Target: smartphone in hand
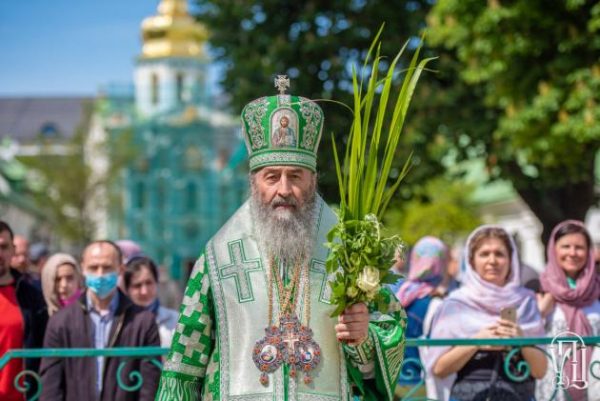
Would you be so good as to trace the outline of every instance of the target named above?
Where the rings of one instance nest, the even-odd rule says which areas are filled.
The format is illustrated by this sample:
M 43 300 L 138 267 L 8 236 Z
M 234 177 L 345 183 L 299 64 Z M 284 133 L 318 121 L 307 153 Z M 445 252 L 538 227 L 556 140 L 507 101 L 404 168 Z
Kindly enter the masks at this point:
M 511 321 L 512 323 L 516 323 L 517 319 L 516 312 L 516 308 L 514 307 L 507 307 L 501 309 L 500 314 L 501 319 L 508 320 L 506 321 Z

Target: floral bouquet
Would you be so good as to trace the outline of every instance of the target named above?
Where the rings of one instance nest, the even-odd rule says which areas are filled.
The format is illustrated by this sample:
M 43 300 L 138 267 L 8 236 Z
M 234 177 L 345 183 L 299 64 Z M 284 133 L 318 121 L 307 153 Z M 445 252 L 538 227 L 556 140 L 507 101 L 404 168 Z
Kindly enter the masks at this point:
M 392 164 L 409 105 L 420 75 L 431 58 L 419 61 L 420 45 L 416 50 L 407 69 L 393 105 L 389 103 L 394 90 L 392 84 L 397 63 L 407 47 L 408 41 L 390 64 L 383 78 L 379 80 L 381 43 L 379 39 L 383 26 L 377 34 L 370 48 L 362 70 L 367 71 L 367 63 L 372 62 L 365 90 L 363 79 L 365 74 L 361 74 L 360 83 L 355 68 L 353 74 L 354 103 L 352 108 L 354 116 L 342 165 L 338 154 L 335 139 L 332 134 L 333 147 L 340 197 L 339 221 L 328 234 L 327 246 L 331 249 L 326 264 L 327 272 L 334 275 L 330 284 L 332 288 L 332 301 L 337 307 L 331 316 L 340 315 L 347 307 L 360 302 L 375 303 L 380 311 L 387 305 L 380 291 L 381 285 L 395 282 L 399 277 L 390 271 L 396 251 L 403 243 L 398 236 L 383 238 L 381 220 L 388 205 L 408 170 L 410 156 L 401 172 L 392 184 L 388 186 Z

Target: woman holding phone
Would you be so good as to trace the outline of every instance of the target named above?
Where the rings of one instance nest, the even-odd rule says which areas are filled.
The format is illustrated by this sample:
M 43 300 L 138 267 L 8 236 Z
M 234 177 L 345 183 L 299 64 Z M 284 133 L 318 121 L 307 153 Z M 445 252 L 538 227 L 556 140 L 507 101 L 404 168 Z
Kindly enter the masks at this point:
M 600 336 L 600 276 L 595 268 L 591 237 L 581 221 L 567 220 L 556 226 L 551 235 L 547 250 L 547 266 L 540 279 L 544 293 L 540 303 L 540 309 L 547 313 L 546 322 L 546 333 L 547 337 L 565 336 L 567 331 L 573 333 L 568 336 Z M 597 347 L 588 346 L 585 350 L 579 349 L 575 357 L 578 364 L 566 362 L 562 373 L 564 378 L 587 377 L 587 383 L 578 383 L 581 389 L 571 386 L 566 388 L 571 399 L 575 401 L 585 401 L 600 400 L 600 384 L 589 371 L 589 363 L 600 360 L 600 353 Z M 538 383 L 538 398 L 550 399 L 556 388 L 553 380 L 556 374 L 555 369 L 549 369 L 543 380 Z M 567 398 L 562 390 L 558 392 L 556 399 L 560 401 Z M 585 367 L 580 361 L 587 361 Z M 572 371 L 579 368 L 578 372 Z
M 431 331 L 431 338 L 471 338 L 475 339 L 506 338 L 529 336 L 543 336 L 544 330 L 533 292 L 521 286 L 519 281 L 520 271 L 519 259 L 515 245 L 508 233 L 502 228 L 494 226 L 481 226 L 469 236 L 463 254 L 466 269 L 462 286 L 447 297 L 435 316 Z M 543 377 L 546 371 L 547 362 L 543 353 L 535 347 L 523 347 L 510 362 L 510 368 L 517 377 L 516 365 L 523 360 L 530 366 L 530 376 L 523 382 L 513 382 L 504 370 L 504 359 L 509 351 L 503 347 L 474 346 L 429 347 L 425 363 L 429 372 L 440 378 L 455 377 L 449 392 L 449 399 L 454 401 L 493 400 L 529 401 L 534 399 L 535 389 L 534 379 Z

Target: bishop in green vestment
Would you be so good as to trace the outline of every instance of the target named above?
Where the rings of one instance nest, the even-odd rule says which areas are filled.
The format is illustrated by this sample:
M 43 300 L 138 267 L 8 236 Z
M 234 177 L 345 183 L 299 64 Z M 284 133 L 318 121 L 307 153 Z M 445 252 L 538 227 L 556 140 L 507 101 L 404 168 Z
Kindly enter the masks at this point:
M 158 401 L 230 400 L 235 401 L 334 401 L 359 399 L 391 401 L 403 358 L 406 316 L 393 295 L 386 293 L 389 305 L 387 314 L 376 312 L 367 305 L 359 304 L 347 309 L 339 318 L 329 317 L 335 308 L 330 301 L 329 278 L 324 267 L 328 252 L 323 244 L 337 217 L 316 192 L 316 156 L 323 125 L 322 109 L 312 100 L 286 94 L 279 78 L 280 94 L 256 99 L 242 110 L 242 126 L 249 154 L 251 197 L 206 245 L 189 278 L 170 352 L 164 366 L 157 396 Z M 271 142 L 282 114 L 291 119 L 290 126 L 297 127 L 297 141 L 288 147 L 276 146 Z

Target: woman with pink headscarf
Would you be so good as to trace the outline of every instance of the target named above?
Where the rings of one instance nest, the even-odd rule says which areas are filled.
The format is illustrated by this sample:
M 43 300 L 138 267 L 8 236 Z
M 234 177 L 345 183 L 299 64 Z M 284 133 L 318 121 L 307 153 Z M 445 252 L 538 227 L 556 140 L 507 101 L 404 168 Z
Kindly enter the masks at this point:
M 600 277 L 595 268 L 591 238 L 582 221 L 568 220 L 556 226 L 551 235 L 547 250 L 547 266 L 540 279 L 545 294 L 540 303 L 540 307 L 546 315 L 546 333 L 548 337 L 565 336 L 600 336 Z M 597 347 L 589 346 L 584 350 L 578 350 L 574 358 L 564 364 L 563 375 L 563 384 L 570 398 L 575 401 L 585 401 L 600 400 L 600 383 L 589 372 L 590 362 L 600 360 L 600 353 Z M 549 399 L 556 389 L 556 373 L 560 368 L 555 365 L 538 385 L 537 392 L 539 399 Z M 560 401 L 566 399 L 565 391 L 559 389 L 556 400 Z M 587 376 L 587 382 L 572 383 L 574 373 L 578 379 Z M 568 384 L 575 384 L 583 388 L 579 388 Z M 583 360 L 587 361 L 584 367 Z
M 481 226 L 469 236 L 463 255 L 466 268 L 461 287 L 446 298 L 434 317 L 430 338 L 437 339 L 450 339 L 467 338 L 480 339 L 531 336 L 543 336 L 544 331 L 541 317 L 537 308 L 534 293 L 520 285 L 520 266 L 516 247 L 510 236 L 503 228 L 492 226 Z M 428 347 L 427 355 L 422 356 L 428 373 L 451 382 L 448 399 L 459 401 L 484 400 L 505 401 L 529 401 L 534 399 L 535 387 L 534 379 L 544 377 L 547 363 L 543 352 L 534 347 L 523 347 L 509 362 L 509 369 L 515 373 L 517 364 L 524 361 L 530 366 L 530 376 L 522 382 L 512 381 L 503 368 L 507 352 L 503 347 L 474 346 L 454 346 Z M 514 311 L 515 320 L 502 319 L 500 315 L 503 309 Z

